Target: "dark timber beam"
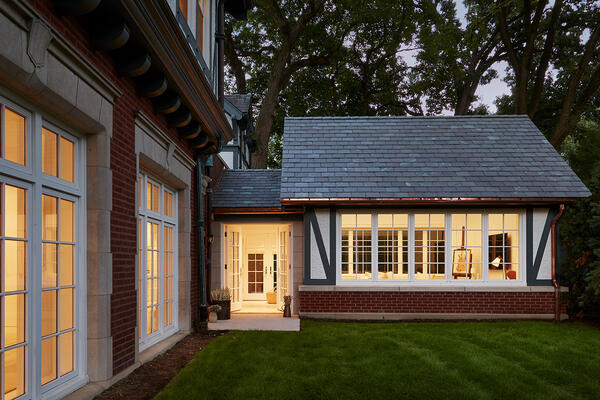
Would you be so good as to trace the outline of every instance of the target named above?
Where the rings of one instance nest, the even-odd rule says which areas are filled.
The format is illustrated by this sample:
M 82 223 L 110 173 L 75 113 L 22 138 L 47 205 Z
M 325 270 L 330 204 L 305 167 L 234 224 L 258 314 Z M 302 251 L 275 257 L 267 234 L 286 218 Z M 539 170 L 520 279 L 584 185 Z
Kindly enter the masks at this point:
M 191 122 L 192 116 L 189 110 L 185 106 L 181 106 L 178 110 L 168 116 L 168 127 L 181 127 L 185 126 Z
M 136 80 L 136 88 L 139 95 L 143 97 L 153 98 L 162 95 L 167 89 L 167 81 L 163 74 L 157 73 L 150 73 L 141 77 Z
M 195 138 L 201 134 L 202 130 L 200 125 L 197 121 L 193 120 L 187 125 L 178 129 L 179 135 L 183 138 L 187 140 L 190 140 Z
M 153 100 L 153 104 L 156 112 L 162 114 L 170 114 L 176 111 L 180 107 L 181 103 L 181 99 L 177 94 L 173 93 L 166 93 L 154 99 Z
M 115 58 L 117 62 L 117 72 L 121 75 L 131 77 L 139 77 L 143 75 L 148 72 L 151 66 L 151 60 L 150 55 L 146 52 L 137 53 L 133 53 L 127 54 L 124 53 L 116 57 Z
M 79 16 L 87 14 L 93 11 L 98 7 L 102 0 L 53 0 L 54 5 L 58 14 L 65 16 Z
M 128 27 L 125 23 L 109 24 L 103 24 L 100 22 L 91 29 L 91 42 L 93 47 L 102 50 L 115 50 L 124 46 L 128 41 L 130 37 L 130 32 Z

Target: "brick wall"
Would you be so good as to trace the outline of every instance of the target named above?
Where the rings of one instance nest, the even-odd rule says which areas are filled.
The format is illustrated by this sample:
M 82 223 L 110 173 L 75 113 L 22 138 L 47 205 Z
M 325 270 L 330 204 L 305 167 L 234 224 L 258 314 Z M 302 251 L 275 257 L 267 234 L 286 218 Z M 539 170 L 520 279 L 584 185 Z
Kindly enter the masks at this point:
M 357 291 L 321 292 L 300 291 L 300 312 L 311 313 L 405 313 L 462 313 L 535 314 L 554 314 L 554 292 L 549 292 L 408 292 L 386 291 L 379 292 L 369 291 L 361 292 Z M 563 306 L 562 313 L 566 312 Z
M 107 78 L 117 86 L 123 95 L 115 101 L 113 112 L 113 135 L 111 141 L 111 164 L 113 183 L 113 207 L 111 215 L 111 249 L 113 257 L 113 291 L 111 299 L 111 333 L 113 337 L 113 375 L 133 364 L 135 357 L 136 296 L 135 287 L 136 274 L 135 267 L 136 241 L 136 213 L 135 194 L 136 166 L 134 120 L 134 112 L 140 110 L 150 117 L 176 144 L 192 157 L 193 153 L 179 137 L 174 129 L 168 128 L 164 116 L 155 115 L 150 100 L 137 97 L 132 79 L 118 77 L 111 59 L 106 52 L 92 50 L 88 35 L 77 19 L 70 17 L 61 17 L 56 14 L 50 0 L 30 0 L 31 5 L 94 66 Z M 195 261 L 196 249 L 196 235 L 193 231 L 191 236 L 192 266 L 192 310 L 197 310 L 197 265 Z M 195 204 L 195 190 L 193 186 L 191 202 Z M 196 210 L 193 206 L 192 219 L 196 219 Z

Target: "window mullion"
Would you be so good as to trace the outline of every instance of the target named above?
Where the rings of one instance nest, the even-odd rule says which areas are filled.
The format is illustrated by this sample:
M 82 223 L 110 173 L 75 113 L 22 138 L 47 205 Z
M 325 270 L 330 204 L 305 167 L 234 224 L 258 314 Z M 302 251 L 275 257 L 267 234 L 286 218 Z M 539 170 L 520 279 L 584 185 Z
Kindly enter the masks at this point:
M 372 280 L 377 281 L 378 279 L 378 228 L 377 213 L 372 213 L 371 216 L 371 260 Z
M 408 234 L 409 238 L 408 242 L 409 248 L 408 260 L 409 264 L 409 281 L 414 281 L 415 277 L 415 262 L 414 258 L 415 244 L 415 234 L 414 230 L 415 224 L 414 213 L 409 213 L 408 218 Z
M 452 277 L 451 272 L 452 274 L 452 262 L 451 258 L 452 248 L 452 230 L 451 213 L 445 213 L 445 234 L 444 232 L 445 238 L 444 242 L 445 244 L 445 258 L 444 256 L 445 264 L 445 281 L 451 281 Z
M 489 239 L 488 226 L 489 228 L 488 221 L 488 213 L 484 212 L 482 216 L 482 278 L 484 282 L 489 282 L 489 242 L 488 237 Z

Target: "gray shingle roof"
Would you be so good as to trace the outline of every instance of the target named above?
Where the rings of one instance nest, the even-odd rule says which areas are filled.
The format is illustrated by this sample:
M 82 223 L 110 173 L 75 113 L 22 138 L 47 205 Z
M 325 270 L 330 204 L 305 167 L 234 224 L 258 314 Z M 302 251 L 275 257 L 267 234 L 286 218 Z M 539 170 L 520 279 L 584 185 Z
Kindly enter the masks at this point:
M 281 170 L 272 170 L 254 169 L 252 170 L 225 170 L 220 182 L 213 195 L 213 207 L 220 208 L 274 207 L 280 207 L 280 190 Z
M 285 118 L 281 184 L 281 198 L 410 198 L 455 197 L 535 197 L 540 198 L 563 197 L 587 197 L 590 192 L 527 116 L 397 117 L 319 117 Z
M 232 94 L 230 95 L 225 95 L 225 98 L 243 113 L 248 113 L 250 108 L 251 102 L 251 94 Z

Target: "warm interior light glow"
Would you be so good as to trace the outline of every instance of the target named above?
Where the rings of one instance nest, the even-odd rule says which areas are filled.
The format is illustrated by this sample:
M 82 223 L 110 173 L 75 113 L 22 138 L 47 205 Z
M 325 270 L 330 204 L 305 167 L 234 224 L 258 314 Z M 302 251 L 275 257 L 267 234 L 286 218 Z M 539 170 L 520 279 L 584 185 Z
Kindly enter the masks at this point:
M 60 141 L 60 178 L 70 182 L 74 182 L 75 168 L 75 151 L 73 142 L 61 136 Z
M 23 165 L 26 165 L 26 118 L 7 107 L 5 107 L 4 135 L 3 140 L 5 148 L 4 149 L 4 159 Z
M 42 132 L 42 169 L 43 173 L 57 177 L 58 175 L 58 135 L 55 133 L 43 127 Z

